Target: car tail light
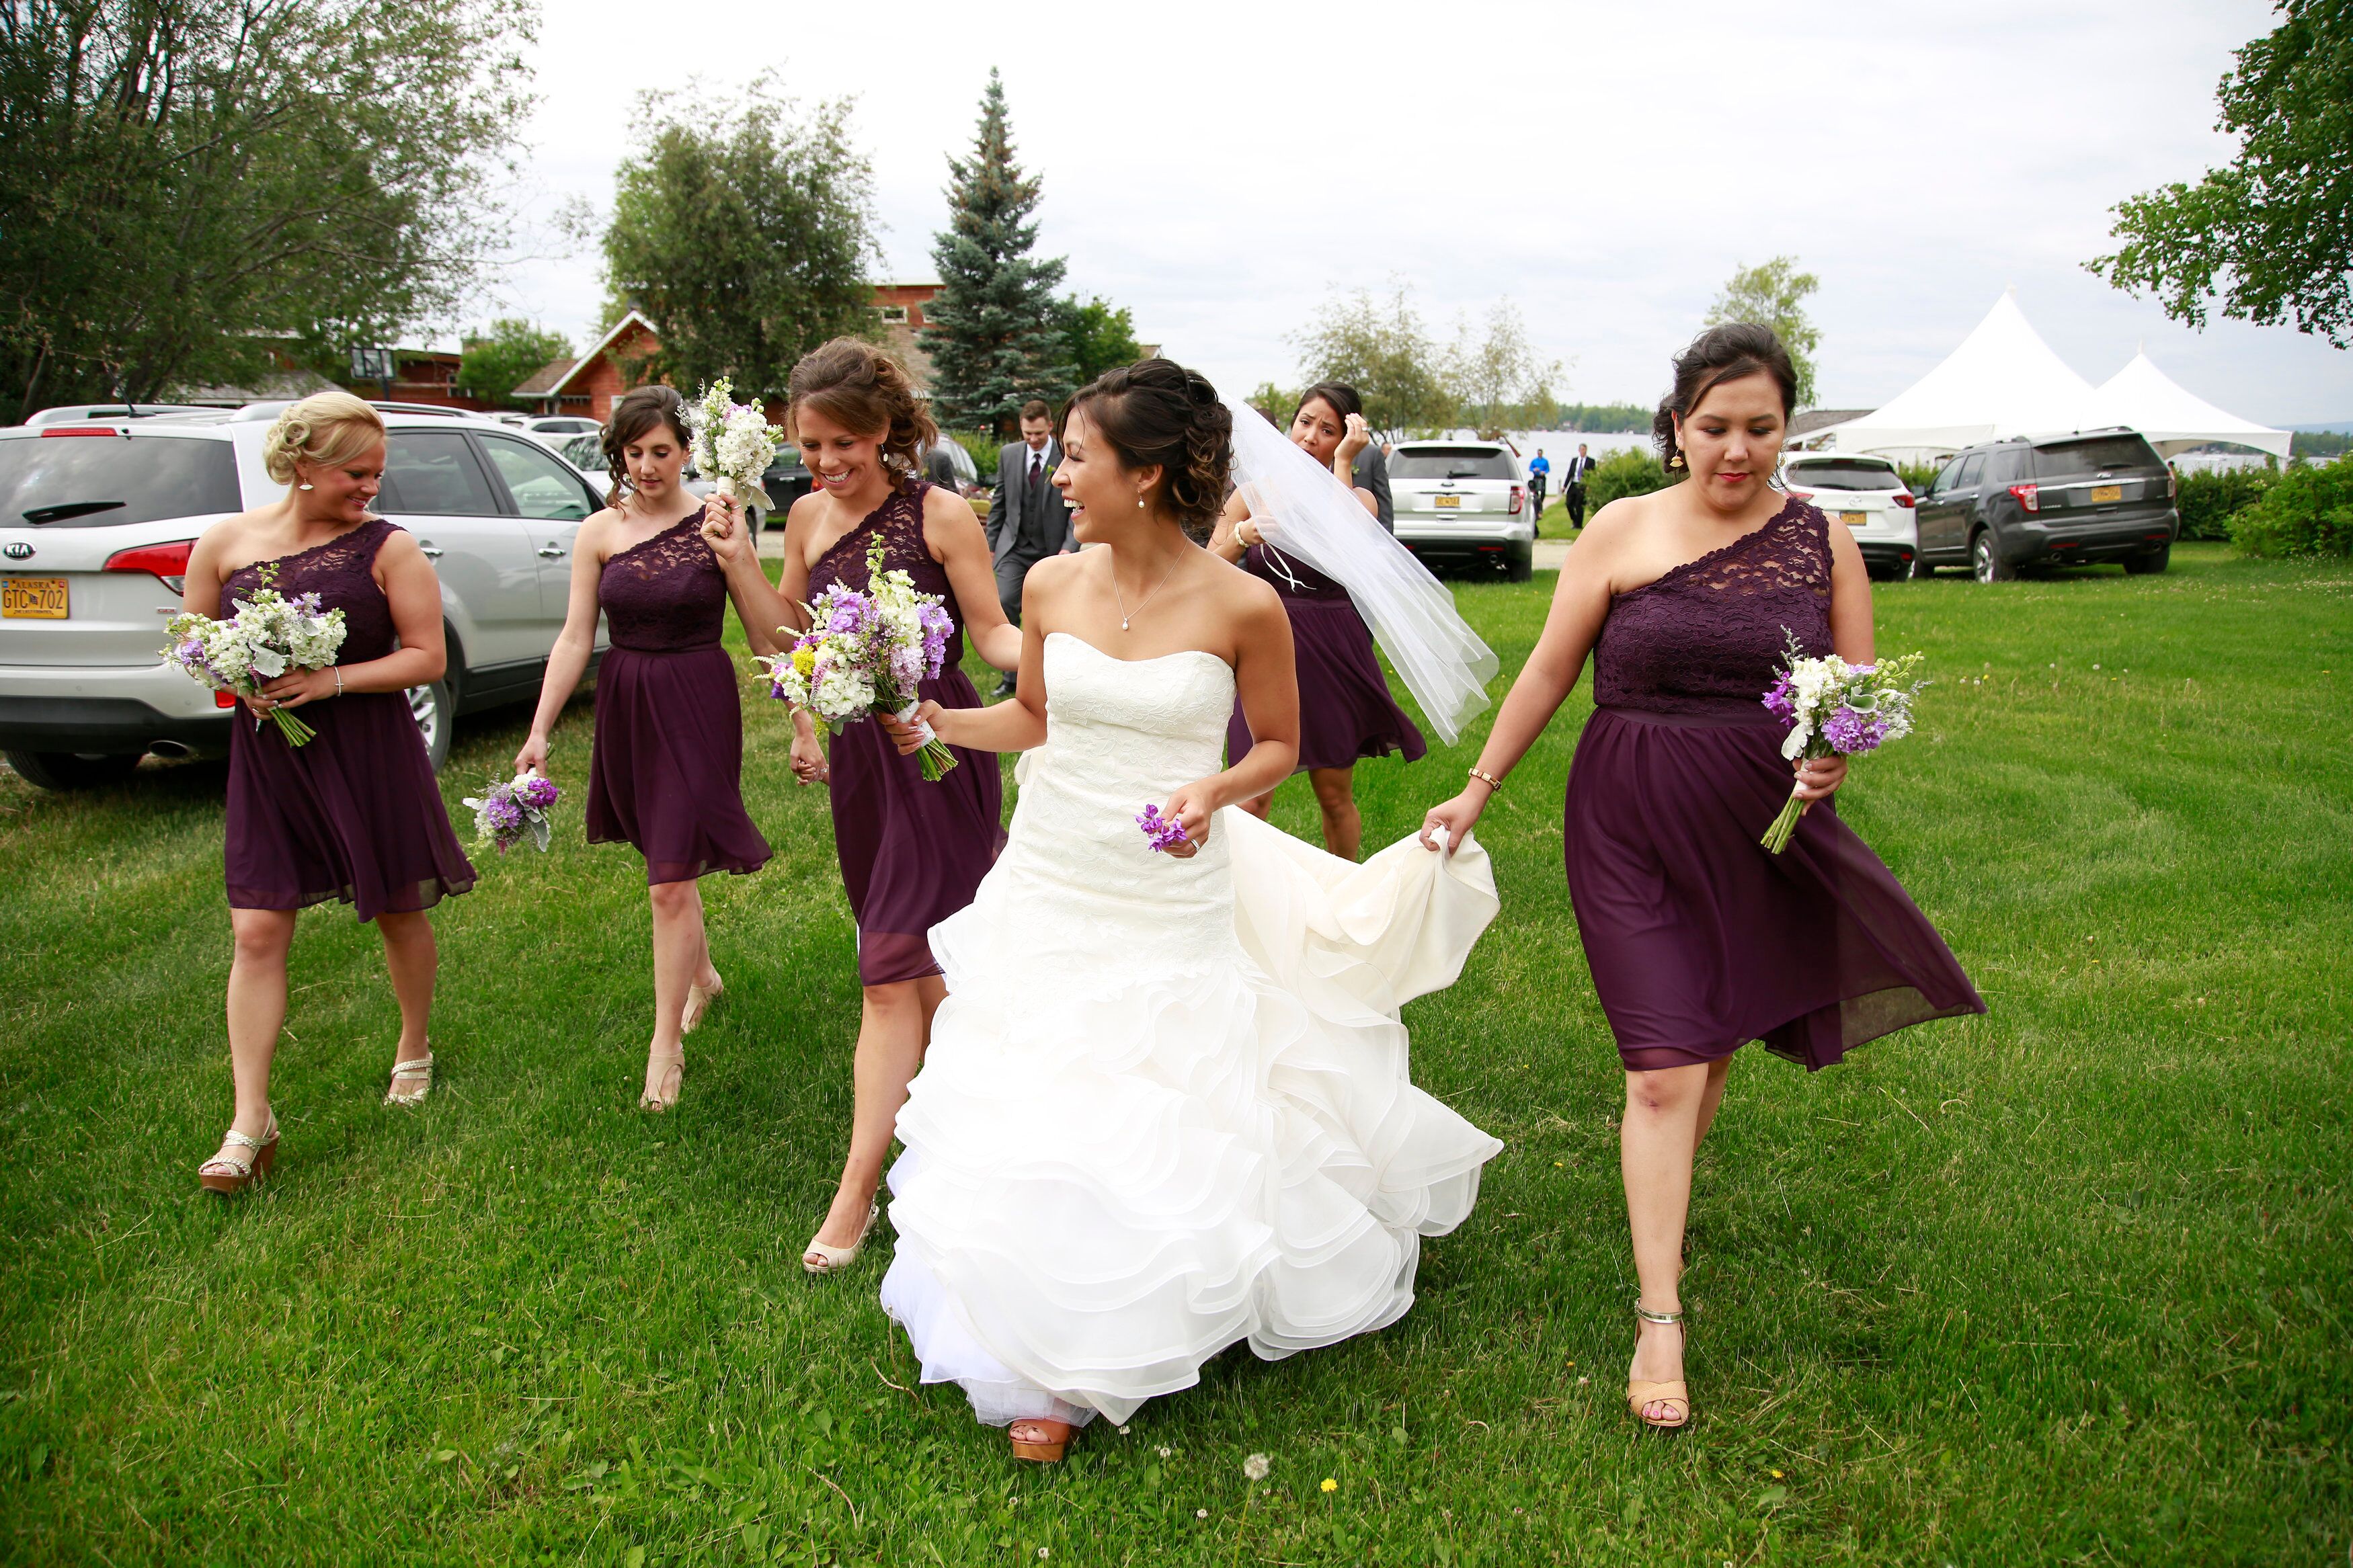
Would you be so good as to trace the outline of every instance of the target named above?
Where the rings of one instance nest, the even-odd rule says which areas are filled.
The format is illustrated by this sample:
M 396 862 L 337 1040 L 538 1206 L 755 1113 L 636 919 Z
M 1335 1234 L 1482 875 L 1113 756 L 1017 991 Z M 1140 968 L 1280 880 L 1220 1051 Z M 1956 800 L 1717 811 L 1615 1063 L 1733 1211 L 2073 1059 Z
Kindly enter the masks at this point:
M 215 691 L 216 709 L 233 709 L 237 705 L 238 700 L 235 694 L 226 691 Z
M 1915 508 L 1915 498 L 1907 491 L 1894 493 L 1892 499 L 1893 504 L 1897 507 L 1906 509 Z
M 116 427 L 110 426 L 74 426 L 46 428 L 41 431 L 42 437 L 112 437 L 120 434 Z
M 1792 487 L 1786 491 L 1791 498 L 1803 500 L 1810 500 L 1814 499 L 1815 492 Z
M 2022 510 L 2029 513 L 2039 513 L 2039 487 L 2035 482 L 2008 486 L 2009 494 L 2018 500 Z
M 195 540 L 185 540 L 131 548 L 116 552 L 105 560 L 103 570 L 110 572 L 145 573 L 156 576 L 176 595 L 184 593 L 187 563 Z
M 1524 490 L 1522 486 L 1514 483 L 1511 488 L 1508 511 L 1510 515 L 1518 515 L 1522 510 L 1524 501 Z

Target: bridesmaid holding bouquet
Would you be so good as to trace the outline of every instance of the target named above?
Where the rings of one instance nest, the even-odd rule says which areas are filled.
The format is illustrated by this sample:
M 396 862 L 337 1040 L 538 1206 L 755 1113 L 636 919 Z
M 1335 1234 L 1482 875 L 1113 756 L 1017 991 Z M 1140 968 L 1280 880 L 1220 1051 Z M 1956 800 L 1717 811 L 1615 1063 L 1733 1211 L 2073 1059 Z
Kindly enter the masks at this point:
M 853 1123 L 844 1169 L 827 1215 L 802 1257 L 810 1274 L 836 1272 L 853 1261 L 878 1214 L 875 1196 L 908 1084 L 921 1065 L 944 984 L 925 937 L 932 926 L 967 905 L 1002 844 L 1000 773 L 995 754 L 956 750 L 959 765 L 932 782 L 873 721 L 849 725 L 822 751 L 809 715 L 794 711 L 793 770 L 803 784 L 829 781 L 838 858 L 857 925 L 863 1014 L 856 1049 Z M 940 595 L 955 625 L 941 675 L 920 683 L 919 697 L 948 708 L 978 708 L 982 700 L 959 664 L 966 634 L 986 660 L 1002 670 L 1017 668 L 1022 639 L 997 599 L 989 544 L 970 506 L 953 492 L 916 478 L 919 454 L 937 434 L 903 369 L 885 353 L 858 340 L 835 339 L 802 359 L 788 381 L 794 434 L 818 487 L 790 509 L 780 582 L 769 585 L 733 500 L 712 496 L 712 547 L 724 559 L 755 652 L 777 651 L 770 628 L 807 629 L 805 603 L 836 582 L 861 591 L 868 584 L 870 545 L 881 538 L 884 570 L 906 570 L 917 592 Z
M 291 405 L 267 432 L 262 453 L 269 478 L 289 487 L 284 500 L 212 525 L 191 552 L 184 595 L 186 610 L 209 618 L 233 613 L 245 597 L 266 586 L 290 598 L 316 593 L 322 611 L 342 610 L 346 634 L 332 667 L 290 670 L 245 702 L 253 721 L 232 724 L 224 865 L 235 948 L 226 1000 L 237 1109 L 220 1151 L 198 1170 L 205 1189 L 233 1194 L 269 1174 L 280 1141 L 268 1081 L 287 1009 L 287 964 L 300 908 L 338 898 L 378 927 L 403 1024 L 385 1104 L 416 1105 L 433 1085 L 427 1024 L 438 963 L 427 910 L 446 895 L 467 892 L 476 879 L 448 820 L 406 690 L 440 678 L 446 665 L 439 584 L 412 536 L 369 510 L 385 468 L 385 428 L 374 408 L 345 392 L 324 392 Z M 298 748 L 265 715 L 296 709 L 314 733 Z
M 607 509 L 583 521 L 575 544 L 566 622 L 552 654 L 530 735 L 514 758 L 515 768 L 545 770 L 551 729 L 586 670 L 600 611 L 607 620 L 612 643 L 599 669 L 585 826 L 589 842 L 630 842 L 644 858 L 652 914 L 656 1011 L 639 1108 L 660 1113 L 677 1103 L 683 1076 L 683 1037 L 723 989 L 710 955 L 697 879 L 717 870 L 747 875 L 767 863 L 771 848 L 745 812 L 741 796 L 742 721 L 735 668 L 720 642 L 730 584 L 703 534 L 704 510 L 681 480 L 691 444 L 683 402 L 670 386 L 649 386 L 631 391 L 617 404 L 602 440 L 613 483 Z M 759 618 L 735 599 L 748 629 Z

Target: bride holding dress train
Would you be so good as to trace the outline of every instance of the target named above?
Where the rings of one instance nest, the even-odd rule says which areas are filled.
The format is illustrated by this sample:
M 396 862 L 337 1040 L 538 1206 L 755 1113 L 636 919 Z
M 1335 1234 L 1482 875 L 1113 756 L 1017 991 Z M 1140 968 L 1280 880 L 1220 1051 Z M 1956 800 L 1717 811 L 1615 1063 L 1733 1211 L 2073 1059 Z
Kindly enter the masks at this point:
M 1233 416 L 1198 374 L 1158 359 L 1110 373 L 1077 395 L 1066 416 L 1062 486 L 1081 540 L 1109 547 L 1040 562 L 1029 574 L 1018 696 L 991 709 L 919 711 L 951 745 L 1026 752 L 1008 844 L 969 905 L 930 932 L 949 991 L 896 1129 L 905 1151 L 889 1174 L 897 1247 L 881 1301 L 910 1335 L 927 1381 L 960 1383 L 983 1423 L 1008 1426 L 1017 1457 L 1060 1459 L 1073 1427 L 1195 1384 L 1203 1363 L 1240 1340 L 1269 1360 L 1387 1326 L 1410 1308 L 1420 1239 L 1458 1226 L 1474 1205 L 1482 1167 L 1502 1145 L 1410 1083 L 1401 1002 L 1450 984 L 1497 908 L 1491 868 L 1475 842 L 1436 855 L 1409 838 L 1356 867 L 1232 809 L 1291 772 L 1299 726 L 1289 623 L 1274 591 L 1199 547 L 1225 497 Z M 1186 843 L 1154 850 L 1135 819 L 1148 804 L 1184 826 Z M 1256 744 L 1230 768 L 1219 767 L 1238 695 Z M 922 731 L 890 724 L 903 749 Z

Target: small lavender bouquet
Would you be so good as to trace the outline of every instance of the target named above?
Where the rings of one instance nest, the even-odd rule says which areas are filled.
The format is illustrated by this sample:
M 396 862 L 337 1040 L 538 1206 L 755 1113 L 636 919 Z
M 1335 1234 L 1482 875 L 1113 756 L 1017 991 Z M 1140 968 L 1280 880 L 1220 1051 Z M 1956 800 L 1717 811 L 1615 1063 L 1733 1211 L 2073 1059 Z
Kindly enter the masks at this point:
M 1164 816 L 1156 806 L 1147 804 L 1134 820 L 1145 837 L 1149 848 L 1156 852 L 1168 852 L 1190 841 L 1181 820 L 1174 817 Z
M 1917 652 L 1870 665 L 1852 665 L 1834 655 L 1816 658 L 1806 656 L 1787 628 L 1786 668 L 1762 698 L 1763 706 L 1790 727 L 1780 750 L 1788 760 L 1861 755 L 1909 733 L 1913 728 L 1912 702 L 1926 680 L 1910 679 L 1924 657 Z M 1794 792 L 1759 842 L 1775 855 L 1784 851 L 1809 804 L 1799 799 Z
M 777 451 L 778 436 L 758 406 L 733 403 L 731 380 L 723 377 L 712 384 L 689 412 L 691 444 L 691 456 L 699 474 L 712 480 L 721 494 L 770 505 L 759 482 Z
M 290 600 L 267 584 L 244 599 L 230 617 L 222 620 L 185 612 L 172 618 L 165 626 L 172 642 L 162 654 L 203 686 L 240 698 L 259 697 L 267 685 L 292 669 L 318 669 L 331 665 L 346 635 L 343 609 L 322 610 L 316 592 Z M 290 745 L 299 747 L 312 739 L 316 731 L 295 712 L 275 708 L 265 716 L 275 722 Z M 259 574 L 265 585 L 275 580 L 273 563 Z
M 757 658 L 771 680 L 771 696 L 806 710 L 833 731 L 882 711 L 913 724 L 920 681 L 940 674 L 954 624 L 940 596 L 917 592 L 904 570 L 883 570 L 883 543 L 878 533 L 868 552 L 869 584 L 862 593 L 837 581 L 810 604 L 811 626 L 780 654 Z M 924 744 L 918 753 L 924 779 L 935 782 L 957 764 L 955 756 L 923 725 Z
M 493 847 L 501 855 L 527 837 L 541 853 L 549 848 L 551 827 L 550 813 L 562 794 L 554 781 L 535 772 L 525 772 L 509 783 L 493 784 L 481 798 L 466 798 L 462 804 L 476 813 L 476 842 Z

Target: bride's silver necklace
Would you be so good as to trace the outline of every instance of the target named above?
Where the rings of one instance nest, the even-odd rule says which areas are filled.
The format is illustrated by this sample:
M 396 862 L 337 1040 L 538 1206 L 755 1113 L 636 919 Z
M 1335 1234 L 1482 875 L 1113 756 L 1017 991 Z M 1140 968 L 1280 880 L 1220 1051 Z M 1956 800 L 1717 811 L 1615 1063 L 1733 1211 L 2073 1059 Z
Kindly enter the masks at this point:
M 1165 585 L 1183 559 L 1181 553 L 1162 578 L 1140 602 L 1134 612 L 1128 612 L 1117 584 L 1115 564 L 1112 574 L 1114 595 L 1122 613 L 1121 629 L 1124 633 L 1129 630 L 1133 615 L 1140 613 Z

